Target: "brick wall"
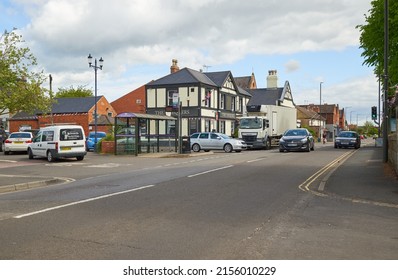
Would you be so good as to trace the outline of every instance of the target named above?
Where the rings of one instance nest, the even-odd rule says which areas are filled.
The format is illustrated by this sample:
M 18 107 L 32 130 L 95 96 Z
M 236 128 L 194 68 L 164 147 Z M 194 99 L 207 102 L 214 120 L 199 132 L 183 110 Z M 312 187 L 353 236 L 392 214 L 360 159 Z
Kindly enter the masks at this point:
M 111 104 L 118 114 L 125 112 L 144 113 L 146 112 L 146 108 L 145 106 L 146 102 L 145 85 L 144 85 L 114 101 Z

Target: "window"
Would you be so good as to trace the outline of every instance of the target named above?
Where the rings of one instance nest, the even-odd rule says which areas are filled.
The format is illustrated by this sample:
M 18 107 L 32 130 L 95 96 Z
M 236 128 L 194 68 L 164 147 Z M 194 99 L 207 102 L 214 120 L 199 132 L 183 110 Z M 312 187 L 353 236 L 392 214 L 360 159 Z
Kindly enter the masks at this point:
M 199 137 L 201 139 L 208 139 L 209 135 L 209 133 L 201 133 Z
M 239 112 L 243 112 L 243 98 L 239 98 L 239 110 L 238 108 Z
M 210 89 L 206 89 L 205 96 L 205 100 L 204 98 L 205 103 L 205 107 L 211 107 L 211 97 L 212 93 Z
M 52 141 L 54 140 L 54 131 L 44 131 L 42 136 L 42 140 L 43 142 Z
M 220 124 L 220 131 L 221 133 L 225 133 L 225 121 L 221 121 Z
M 225 109 L 225 94 L 222 94 L 220 100 L 220 109 Z
M 168 90 L 167 95 L 167 105 L 169 106 L 173 106 L 173 96 L 174 94 L 178 94 L 178 90 L 174 89 L 172 90 Z
M 63 141 L 78 140 L 82 140 L 84 139 L 83 134 L 81 129 L 61 129 L 60 132 L 60 140 Z M 47 137 L 47 141 L 51 141 L 48 139 Z
M 218 135 L 214 133 L 211 133 L 210 136 L 211 139 L 218 139 Z
M 235 111 L 235 106 L 236 98 L 234 97 L 230 98 L 232 99 L 231 102 L 231 111 Z

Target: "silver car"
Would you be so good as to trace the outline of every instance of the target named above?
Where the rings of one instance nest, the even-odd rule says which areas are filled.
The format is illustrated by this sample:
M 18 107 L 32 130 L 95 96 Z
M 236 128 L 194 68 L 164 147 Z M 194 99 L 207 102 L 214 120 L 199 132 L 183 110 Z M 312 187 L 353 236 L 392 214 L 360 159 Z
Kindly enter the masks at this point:
M 231 137 L 221 133 L 209 132 L 203 132 L 201 133 L 195 133 L 190 136 L 190 142 L 191 148 L 194 152 L 198 152 L 201 150 L 207 151 L 212 150 L 223 150 L 226 152 L 231 152 L 233 151 L 240 152 L 248 147 L 243 141 L 237 139 L 231 138 Z

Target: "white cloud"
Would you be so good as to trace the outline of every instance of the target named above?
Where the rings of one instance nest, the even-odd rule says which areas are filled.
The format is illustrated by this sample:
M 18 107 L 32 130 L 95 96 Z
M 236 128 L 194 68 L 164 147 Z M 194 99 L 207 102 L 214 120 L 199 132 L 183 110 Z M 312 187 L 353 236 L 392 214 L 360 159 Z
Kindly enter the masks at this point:
M 285 69 L 286 73 L 290 73 L 296 71 L 300 68 L 300 62 L 296 60 L 292 60 L 288 61 L 285 65 L 286 71 Z

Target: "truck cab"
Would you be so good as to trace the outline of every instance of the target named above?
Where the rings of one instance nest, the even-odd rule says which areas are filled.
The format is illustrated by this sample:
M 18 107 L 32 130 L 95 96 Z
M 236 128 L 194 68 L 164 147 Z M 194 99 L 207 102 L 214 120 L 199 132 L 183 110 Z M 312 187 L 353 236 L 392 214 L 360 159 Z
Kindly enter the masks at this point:
M 252 148 L 256 149 L 260 148 L 271 149 L 271 137 L 268 136 L 269 120 L 264 117 L 258 116 L 249 116 L 247 117 L 243 117 L 240 119 L 239 132 L 239 138 L 243 140 L 247 144 L 248 148 Z

